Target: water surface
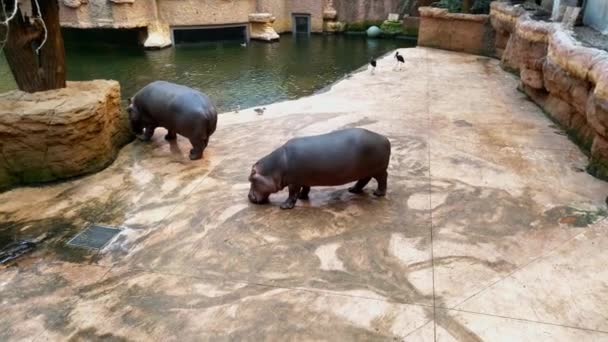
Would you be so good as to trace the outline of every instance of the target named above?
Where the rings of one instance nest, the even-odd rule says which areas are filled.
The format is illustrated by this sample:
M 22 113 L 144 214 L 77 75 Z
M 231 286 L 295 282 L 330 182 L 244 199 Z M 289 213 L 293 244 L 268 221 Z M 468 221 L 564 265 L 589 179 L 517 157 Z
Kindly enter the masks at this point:
M 396 48 L 412 46 L 412 41 L 387 39 L 370 39 L 360 36 L 338 35 L 320 35 L 304 36 L 282 35 L 280 41 L 275 43 L 252 42 L 243 48 L 239 41 L 213 42 L 179 46 L 157 51 L 147 51 L 131 45 L 115 44 L 69 35 L 66 40 L 68 80 L 113 79 L 120 81 L 123 99 L 127 98 L 149 82 L 156 80 L 166 80 L 186 85 L 200 90 L 208 94 L 221 112 L 233 110 L 238 106 L 245 108 L 309 95 L 339 79 L 350 72 L 366 64 L 371 56 L 380 56 Z M 0 59 L 0 92 L 16 88 L 5 60 Z

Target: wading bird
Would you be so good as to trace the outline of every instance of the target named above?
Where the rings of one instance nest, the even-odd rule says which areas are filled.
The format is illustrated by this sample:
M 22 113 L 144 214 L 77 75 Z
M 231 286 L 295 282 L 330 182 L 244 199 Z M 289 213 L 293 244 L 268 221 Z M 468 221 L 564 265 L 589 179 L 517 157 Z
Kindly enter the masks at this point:
M 404 59 L 402 55 L 400 55 L 398 51 L 397 51 L 395 55 L 395 58 L 397 62 L 397 64 L 395 68 L 399 67 L 399 71 L 401 69 L 401 65 L 404 64 Z
M 371 72 L 372 76 L 374 73 L 374 71 L 377 65 L 377 64 L 376 60 L 372 57 L 370 60 Z
M 265 107 L 261 108 L 257 108 L 253 110 L 259 115 L 262 115 L 266 109 Z

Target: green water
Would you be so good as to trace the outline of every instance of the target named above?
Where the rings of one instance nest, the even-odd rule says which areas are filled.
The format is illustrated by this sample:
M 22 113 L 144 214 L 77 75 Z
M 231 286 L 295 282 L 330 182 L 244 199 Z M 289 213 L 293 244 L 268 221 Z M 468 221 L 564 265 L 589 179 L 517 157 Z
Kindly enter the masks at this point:
M 137 47 L 88 41 L 66 38 L 67 71 L 69 80 L 113 79 L 120 82 L 122 89 L 122 98 L 127 98 L 149 82 L 156 80 L 166 80 L 186 85 L 207 93 L 221 112 L 234 110 L 238 106 L 245 108 L 309 95 L 339 79 L 350 72 L 366 64 L 371 56 L 380 56 L 396 48 L 414 46 L 412 41 L 387 39 L 368 39 L 362 36 L 336 35 L 321 35 L 303 36 L 283 35 L 278 43 L 251 42 L 243 48 L 238 41 L 218 42 L 179 46 L 158 51 L 147 51 Z M 0 57 L 0 92 L 16 88 L 5 60 Z

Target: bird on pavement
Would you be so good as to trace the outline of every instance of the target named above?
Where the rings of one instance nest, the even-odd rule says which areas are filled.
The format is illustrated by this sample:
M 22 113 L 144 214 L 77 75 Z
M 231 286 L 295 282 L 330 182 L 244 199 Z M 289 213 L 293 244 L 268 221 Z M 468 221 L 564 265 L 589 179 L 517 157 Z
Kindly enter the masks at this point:
M 401 65 L 404 64 L 404 60 L 403 56 L 399 54 L 399 51 L 397 51 L 395 55 L 395 58 L 397 62 L 396 68 L 398 65 L 400 71 L 401 68 Z
M 372 76 L 374 73 L 374 71 L 377 65 L 377 63 L 376 59 L 372 57 L 370 60 L 371 72 Z
M 261 108 L 257 108 L 253 110 L 259 115 L 262 115 L 266 109 L 265 107 Z

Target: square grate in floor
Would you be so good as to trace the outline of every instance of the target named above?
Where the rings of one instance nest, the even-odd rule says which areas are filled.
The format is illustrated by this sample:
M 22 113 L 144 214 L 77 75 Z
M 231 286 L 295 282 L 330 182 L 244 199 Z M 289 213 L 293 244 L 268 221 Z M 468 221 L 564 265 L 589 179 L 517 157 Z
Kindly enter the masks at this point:
M 72 238 L 66 245 L 77 247 L 87 248 L 92 249 L 101 249 L 116 235 L 121 231 L 121 229 L 113 227 L 104 226 L 100 225 L 90 225 L 85 229 Z

